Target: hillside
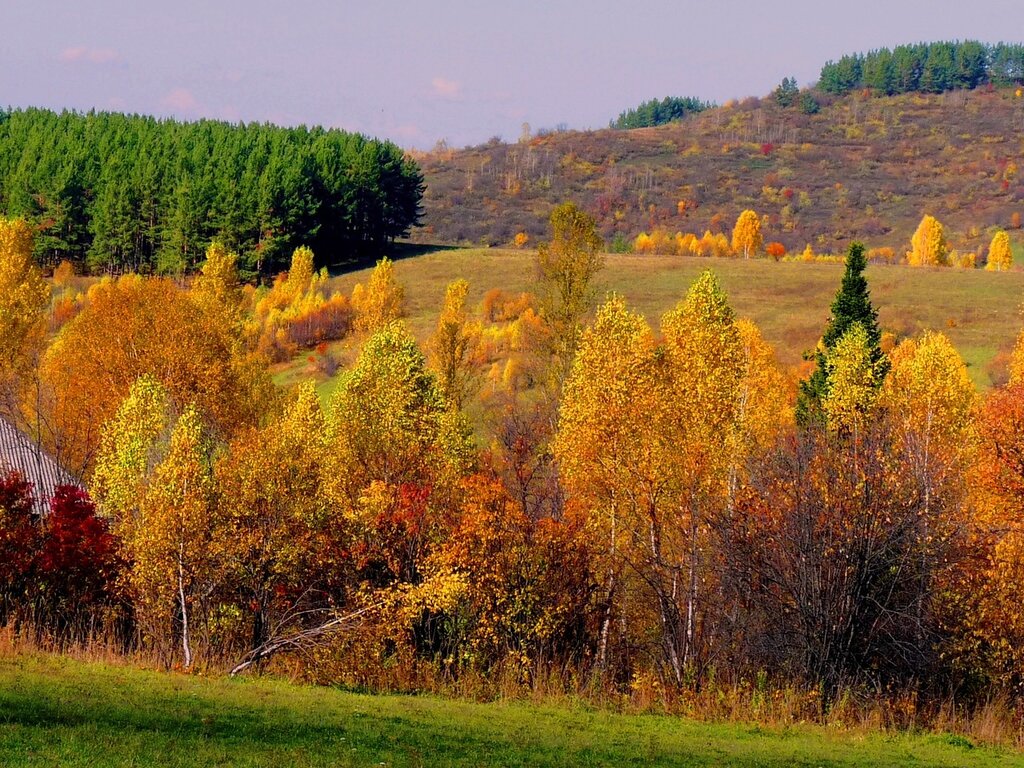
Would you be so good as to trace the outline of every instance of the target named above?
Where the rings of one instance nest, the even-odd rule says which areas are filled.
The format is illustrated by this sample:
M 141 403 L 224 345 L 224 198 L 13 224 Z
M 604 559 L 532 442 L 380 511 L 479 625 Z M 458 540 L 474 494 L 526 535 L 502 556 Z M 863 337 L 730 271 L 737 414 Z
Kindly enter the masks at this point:
M 928 766 L 1020 765 L 1020 757 L 1014 751 L 977 747 L 967 738 L 945 734 L 904 735 L 854 732 L 801 725 L 773 728 L 727 724 L 706 724 L 671 716 L 613 714 L 576 706 L 448 701 L 432 697 L 371 696 L 264 681 L 211 680 L 45 657 L 0 658 L 0 763 L 9 767 L 34 765 L 89 766 L 138 765 L 162 766 L 377 765 L 400 766 L 729 765 L 733 766 L 816 765 L 845 766 L 876 765 L 896 759 L 903 765 Z
M 510 144 L 497 142 L 457 151 L 442 148 L 418 157 L 426 179 L 424 228 L 413 234 L 421 242 L 501 245 L 523 232 L 534 242 L 546 238 L 546 218 L 553 205 L 571 198 L 598 218 L 601 233 L 610 249 L 623 248 L 639 233 L 658 227 L 674 232 L 729 231 L 742 209 L 752 208 L 767 219 L 764 241 L 780 241 L 792 252 L 810 243 L 819 252 L 841 252 L 851 239 L 862 239 L 870 247 L 891 247 L 901 256 L 923 214 L 932 213 L 946 226 L 950 247 L 983 255 L 991 237 L 990 227 L 1012 227 L 1015 213 L 1024 212 L 1024 181 L 1018 173 L 1024 126 L 1024 101 L 1013 89 L 980 89 L 935 95 L 909 94 L 887 97 L 861 91 L 840 98 L 816 92 L 821 108 L 816 114 L 805 114 L 798 103 L 783 109 L 770 97 L 727 104 L 668 125 L 643 129 L 553 133 Z
M 705 269 L 714 269 L 738 315 L 754 320 L 775 349 L 781 365 L 797 375 L 804 352 L 814 347 L 821 333 L 842 273 L 841 264 L 815 263 L 775 263 L 769 260 L 717 259 L 652 255 L 609 254 L 599 280 L 599 295 L 618 291 L 657 327 L 660 317 L 684 296 L 691 282 Z M 999 273 L 932 268 L 914 269 L 902 266 L 872 265 L 867 274 L 875 305 L 879 308 L 881 327 L 899 338 L 918 335 L 925 330 L 938 330 L 948 335 L 966 362 L 973 381 L 981 390 L 1005 381 L 1007 358 L 1022 323 L 1019 311 L 1024 282 L 1024 272 Z M 469 305 L 476 308 L 489 289 L 499 288 L 512 292 L 532 289 L 534 277 L 534 253 L 527 250 L 495 249 L 462 249 L 438 251 L 396 261 L 396 278 L 405 286 L 408 309 L 407 322 L 417 338 L 424 342 L 435 327 L 446 284 L 460 276 L 470 281 Z M 294 362 L 278 369 L 279 381 L 291 383 L 312 375 L 306 355 L 300 355 Z M 369 268 L 332 279 L 332 288 L 349 294 L 356 283 L 368 281 Z M 335 345 L 342 360 L 352 359 L 357 341 L 352 337 Z

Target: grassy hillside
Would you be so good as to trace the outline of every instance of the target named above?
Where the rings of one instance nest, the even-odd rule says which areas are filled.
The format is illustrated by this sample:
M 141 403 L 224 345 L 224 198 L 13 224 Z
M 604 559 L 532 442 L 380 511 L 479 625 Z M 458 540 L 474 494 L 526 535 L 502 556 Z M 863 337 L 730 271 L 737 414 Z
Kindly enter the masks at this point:
M 1024 101 L 1013 89 L 980 89 L 935 95 L 876 96 L 861 92 L 840 98 L 817 94 L 823 105 L 817 114 L 805 115 L 797 105 L 782 109 L 773 99 L 746 99 L 657 128 L 556 133 L 511 144 L 498 142 L 458 151 L 443 148 L 419 157 L 426 178 L 425 227 L 415 235 L 424 242 L 502 245 L 523 231 L 534 241 L 546 238 L 546 217 L 555 204 L 571 198 L 597 217 L 605 242 L 631 241 L 639 232 L 662 226 L 670 232 L 730 229 L 741 209 L 753 208 L 769 219 L 764 242 L 779 241 L 794 252 L 811 243 L 818 252 L 843 251 L 851 238 L 860 238 L 871 247 L 889 246 L 902 255 L 922 214 L 931 212 L 950 229 L 951 248 L 983 254 L 994 226 L 1010 227 L 1013 212 L 1024 213 L 1024 177 L 1017 171 L 1021 153 L 1020 130 L 1024 125 Z
M 0 657 L 0 764 L 11 768 L 38 765 L 83 766 L 283 766 L 499 766 L 754 766 L 793 765 L 836 766 L 898 765 L 915 766 L 1007 766 L 1024 764 L 1019 753 L 973 746 L 969 740 L 954 736 L 844 732 L 803 725 L 778 730 L 731 724 L 705 724 L 669 716 L 612 714 L 578 707 L 505 703 L 480 704 L 425 697 L 363 695 L 262 680 L 211 680 L 40 656 Z
M 764 260 L 705 259 L 646 255 L 609 255 L 600 280 L 600 294 L 614 290 L 647 315 L 653 324 L 684 295 L 690 283 L 703 269 L 714 269 L 738 314 L 753 319 L 776 349 L 780 362 L 790 369 L 800 365 L 803 353 L 817 343 L 843 271 L 840 264 L 780 263 Z M 1021 326 L 1020 306 L 1024 291 L 1024 272 L 997 273 L 873 265 L 867 275 L 883 329 L 904 337 L 928 329 L 946 332 L 966 360 L 975 383 L 985 389 L 1005 373 L 1005 359 Z M 470 303 L 478 305 L 485 292 L 493 287 L 515 292 L 533 288 L 533 253 L 526 251 L 491 249 L 444 250 L 396 262 L 396 276 L 405 286 L 409 309 L 407 321 L 418 338 L 425 339 L 433 329 L 446 283 L 462 276 L 471 281 Z M 334 278 L 335 287 L 349 293 L 356 282 L 367 280 L 369 269 Z M 283 381 L 308 376 L 304 357 L 281 371 Z M 351 351 L 351 339 L 342 345 L 343 356 Z

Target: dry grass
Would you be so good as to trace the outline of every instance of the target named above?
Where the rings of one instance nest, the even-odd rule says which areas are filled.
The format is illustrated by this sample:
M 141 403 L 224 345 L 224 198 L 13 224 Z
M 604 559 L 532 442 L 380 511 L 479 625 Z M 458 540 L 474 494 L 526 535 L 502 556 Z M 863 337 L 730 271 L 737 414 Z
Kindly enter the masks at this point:
M 841 264 L 779 263 L 767 260 L 711 259 L 650 255 L 608 255 L 605 269 L 600 277 L 599 296 L 611 291 L 619 292 L 657 327 L 660 316 L 684 296 L 689 285 L 704 269 L 712 269 L 718 276 L 737 314 L 754 320 L 774 347 L 782 365 L 797 374 L 805 352 L 815 347 L 843 272 Z M 1002 373 L 1001 366 L 1021 326 L 1020 305 L 1024 290 L 1024 272 L 1001 273 L 872 265 L 866 273 L 883 328 L 902 336 L 913 336 L 928 328 L 946 333 L 964 358 L 976 386 L 986 390 Z M 478 307 L 489 289 L 498 288 L 514 292 L 534 289 L 533 252 L 498 249 L 442 250 L 396 263 L 396 276 L 405 285 L 408 304 L 407 324 L 420 340 L 426 339 L 434 327 L 446 284 L 461 276 L 471 282 L 470 303 Z M 279 378 L 284 384 L 313 374 L 304 356 L 279 369 Z M 331 288 L 350 292 L 355 283 L 367 280 L 368 269 L 335 277 Z M 334 348 L 342 361 L 350 360 L 359 340 L 350 339 Z M 323 383 L 324 391 L 331 389 L 331 382 Z

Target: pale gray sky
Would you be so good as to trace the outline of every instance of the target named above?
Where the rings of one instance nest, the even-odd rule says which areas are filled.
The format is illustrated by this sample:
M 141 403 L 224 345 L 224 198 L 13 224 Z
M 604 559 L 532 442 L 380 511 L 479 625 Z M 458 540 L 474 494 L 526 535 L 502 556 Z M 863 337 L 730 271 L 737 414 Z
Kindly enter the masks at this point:
M 1022 40 L 1020 0 L 897 0 L 744 2 L 740 0 L 598 0 L 572 3 L 558 0 L 492 3 L 463 1 L 235 0 L 5 0 L 0 41 L 0 105 L 130 111 L 189 119 L 198 117 L 340 127 L 392 139 L 404 147 L 427 148 L 443 137 L 455 146 L 482 142 L 495 135 L 515 140 L 524 121 L 538 129 L 564 123 L 574 128 L 603 127 L 622 110 L 649 98 L 675 95 L 717 100 L 766 94 L 785 76 L 795 76 L 801 85 L 814 81 L 824 60 L 880 46 L 939 39 Z

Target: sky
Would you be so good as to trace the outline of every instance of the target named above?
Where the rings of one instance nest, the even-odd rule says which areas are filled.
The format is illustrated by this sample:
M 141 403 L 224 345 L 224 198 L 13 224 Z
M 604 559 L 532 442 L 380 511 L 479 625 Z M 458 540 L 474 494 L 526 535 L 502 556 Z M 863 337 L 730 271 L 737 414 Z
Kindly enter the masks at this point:
M 573 129 L 602 128 L 622 111 L 651 98 L 686 95 L 717 102 L 769 93 L 784 77 L 795 77 L 801 86 L 814 83 L 824 61 L 849 53 L 911 42 L 954 39 L 1021 42 L 1020 0 L 895 0 L 742 2 L 738 0 L 561 0 L 479 1 L 309 0 L 5 0 L 0 38 L 0 105 L 109 110 L 187 119 L 207 118 L 337 127 L 389 139 L 406 148 L 429 149 L 442 139 L 455 148 L 484 142 L 495 136 L 514 142 L 527 122 L 534 131 L 564 124 Z

